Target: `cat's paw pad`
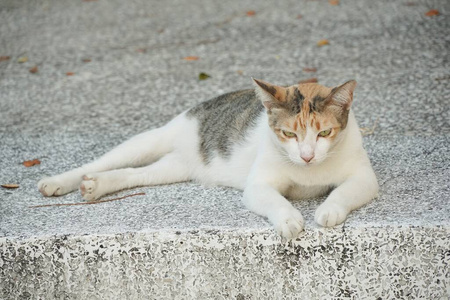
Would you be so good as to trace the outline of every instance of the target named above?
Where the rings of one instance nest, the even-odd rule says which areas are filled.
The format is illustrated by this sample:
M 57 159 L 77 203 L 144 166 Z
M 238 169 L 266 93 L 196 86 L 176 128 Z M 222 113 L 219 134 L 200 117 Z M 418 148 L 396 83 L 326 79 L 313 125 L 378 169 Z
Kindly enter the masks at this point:
M 72 187 L 65 184 L 63 180 L 59 179 L 57 175 L 53 177 L 47 177 L 40 180 L 37 185 L 39 190 L 42 195 L 47 197 L 54 196 L 58 196 L 63 195 L 71 191 Z
M 299 234 L 304 228 L 304 219 L 301 213 L 296 209 L 292 208 L 281 210 L 277 215 L 275 223 L 274 221 L 275 228 L 280 235 L 285 238 L 290 239 L 296 238 Z
M 318 208 L 315 213 L 315 222 L 324 227 L 332 227 L 336 225 L 340 224 L 345 221 L 349 213 L 348 209 L 340 205 L 332 203 L 322 203 Z
M 97 199 L 101 197 L 103 194 L 100 190 L 99 185 L 99 181 L 97 176 L 92 174 L 89 174 L 82 177 L 82 181 L 80 185 L 80 191 L 83 198 L 88 201 L 92 201 Z

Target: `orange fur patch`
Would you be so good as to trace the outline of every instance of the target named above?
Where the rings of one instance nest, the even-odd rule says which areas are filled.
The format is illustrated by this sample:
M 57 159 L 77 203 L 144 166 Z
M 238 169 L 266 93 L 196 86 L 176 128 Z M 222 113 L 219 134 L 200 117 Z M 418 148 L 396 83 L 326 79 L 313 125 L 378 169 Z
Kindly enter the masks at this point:
M 321 125 L 320 127 L 320 122 L 318 121 L 316 121 L 315 124 L 317 130 L 320 131 Z

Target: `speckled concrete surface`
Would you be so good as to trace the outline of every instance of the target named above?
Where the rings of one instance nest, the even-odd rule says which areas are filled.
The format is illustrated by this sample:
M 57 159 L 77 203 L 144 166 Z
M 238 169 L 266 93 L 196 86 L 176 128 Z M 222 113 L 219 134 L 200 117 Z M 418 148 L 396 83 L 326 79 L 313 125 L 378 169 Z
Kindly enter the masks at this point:
M 448 268 L 450 248 L 450 184 L 450 126 L 449 1 L 343 1 L 336 7 L 325 1 L 216 1 L 91 1 L 0 1 L 0 56 L 11 56 L 10 60 L 0 61 L 0 183 L 19 183 L 18 190 L 0 189 L 0 298 L 98 298 L 102 295 L 118 298 L 128 293 L 133 298 L 199 298 L 274 299 L 278 296 L 308 298 L 331 296 L 338 298 L 448 298 L 450 283 Z M 328 230 L 321 229 L 313 223 L 313 212 L 322 199 L 295 203 L 306 218 L 306 234 L 293 244 L 283 243 L 272 231 L 267 221 L 245 210 L 240 201 L 241 192 L 232 189 L 187 183 L 122 191 L 114 197 L 142 191 L 147 195 L 97 205 L 41 208 L 28 208 L 33 205 L 82 202 L 78 192 L 59 198 L 43 198 L 34 186 L 40 177 L 65 171 L 95 158 L 133 134 L 161 125 L 194 104 L 224 92 L 251 87 L 250 76 L 281 84 L 291 84 L 308 77 L 317 77 L 320 83 L 332 86 L 353 78 L 358 81 L 354 110 L 361 127 L 377 126 L 373 134 L 363 139 L 381 185 L 380 198 L 351 215 L 344 226 Z M 38 157 L 42 164 L 26 169 L 20 162 Z M 439 9 L 440 15 L 431 17 L 424 16 L 429 9 Z M 204 82 L 197 79 L 201 71 L 213 76 Z M 315 42 L 328 38 L 330 45 L 319 48 Z M 200 56 L 199 61 L 184 61 L 183 56 Z M 28 70 L 36 64 L 40 70 L 32 75 Z M 28 62 L 19 64 L 17 58 L 27 56 Z M 316 73 L 304 72 L 305 68 L 318 68 Z M 346 260 L 345 251 L 352 251 L 352 257 Z M 246 16 L 248 10 L 255 10 L 255 16 Z M 318 244 L 329 250 L 317 250 Z
M 207 231 L 138 233 L 91 236 L 61 236 L 54 239 L 36 239 L 17 241 L 3 240 L 1 273 L 4 277 L 2 293 L 4 298 L 14 294 L 17 298 L 64 299 L 447 299 L 449 250 L 448 239 L 450 232 L 448 228 L 385 227 L 345 230 L 322 230 L 310 231 L 295 241 L 283 243 L 270 231 L 236 231 L 213 230 Z

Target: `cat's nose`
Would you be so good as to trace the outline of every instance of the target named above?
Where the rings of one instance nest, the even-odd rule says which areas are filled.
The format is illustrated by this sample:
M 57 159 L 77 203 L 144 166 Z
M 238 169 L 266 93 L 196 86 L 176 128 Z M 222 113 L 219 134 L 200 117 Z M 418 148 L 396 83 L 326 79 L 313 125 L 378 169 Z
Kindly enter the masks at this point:
M 301 158 L 307 163 L 308 163 L 314 158 L 314 154 L 310 154 L 308 155 L 301 155 Z

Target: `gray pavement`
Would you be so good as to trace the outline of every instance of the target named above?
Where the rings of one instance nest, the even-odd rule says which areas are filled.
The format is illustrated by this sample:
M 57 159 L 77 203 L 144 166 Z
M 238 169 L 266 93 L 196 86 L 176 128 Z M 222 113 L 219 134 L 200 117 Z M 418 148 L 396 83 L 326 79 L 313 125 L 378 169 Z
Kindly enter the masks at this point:
M 302 79 L 317 77 L 320 83 L 331 86 L 353 79 L 358 81 L 354 110 L 361 127 L 372 127 L 378 119 L 374 133 L 363 139 L 381 185 L 380 198 L 349 217 L 346 227 L 418 226 L 422 227 L 449 226 L 450 130 L 449 100 L 450 80 L 449 46 L 450 42 L 450 5 L 448 1 L 403 1 L 343 1 L 336 7 L 325 1 L 118 1 L 0 1 L 0 56 L 11 56 L 10 60 L 0 62 L 0 184 L 17 183 L 21 186 L 15 190 L 0 189 L 0 237 L 39 237 L 51 235 L 130 232 L 138 231 L 204 229 L 263 230 L 271 228 L 267 221 L 247 211 L 240 202 L 241 191 L 221 187 L 204 187 L 193 183 L 141 188 L 119 192 L 115 197 L 143 191 L 146 195 L 103 204 L 64 207 L 28 208 L 32 205 L 83 202 L 78 192 L 58 198 L 44 198 L 37 192 L 36 183 L 43 176 L 53 175 L 90 161 L 132 135 L 163 124 L 187 108 L 221 93 L 251 87 L 250 76 L 280 84 L 292 84 Z M 295 203 L 305 216 L 307 230 L 316 230 L 312 213 L 322 199 Z M 41 165 L 25 168 L 20 162 L 37 158 L 41 160 Z M 429 9 L 438 9 L 441 14 L 433 17 L 424 16 Z M 212 77 L 204 81 L 197 80 L 200 72 L 207 72 Z M 329 46 L 317 47 L 316 42 L 328 38 Z M 199 56 L 199 61 L 184 61 L 185 56 Z M 21 64 L 16 59 L 27 55 L 28 61 Z M 27 71 L 36 64 L 39 70 L 34 74 Z M 304 72 L 305 68 L 318 68 L 316 73 Z M 246 16 L 248 10 L 255 10 L 255 16 Z

